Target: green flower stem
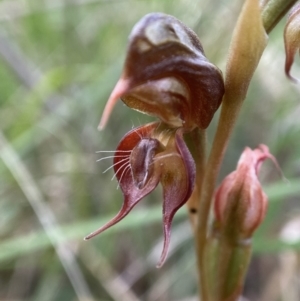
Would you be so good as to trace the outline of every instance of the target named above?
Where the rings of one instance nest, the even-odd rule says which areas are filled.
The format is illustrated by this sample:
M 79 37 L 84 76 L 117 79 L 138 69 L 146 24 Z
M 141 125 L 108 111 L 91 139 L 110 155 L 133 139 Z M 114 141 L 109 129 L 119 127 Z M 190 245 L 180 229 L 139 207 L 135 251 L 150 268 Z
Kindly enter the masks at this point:
M 196 167 L 196 180 L 195 187 L 192 194 L 187 203 L 188 210 L 191 223 L 193 230 L 196 231 L 197 217 L 197 213 L 199 209 L 199 199 L 201 194 L 201 190 L 204 173 L 205 169 L 206 161 L 206 130 L 201 130 L 197 128 L 193 131 L 191 133 L 187 133 L 184 138 L 187 145 L 195 161 Z
M 247 271 L 251 256 L 252 245 L 251 240 L 243 240 L 231 241 L 222 233 L 215 233 L 208 238 L 204 254 L 205 260 L 207 263 L 205 266 L 205 274 L 209 276 L 206 281 L 207 282 L 208 300 L 213 301 L 219 300 L 234 301 L 238 298 L 242 289 L 245 276 Z
M 263 9 L 262 15 L 263 23 L 267 33 L 271 32 L 271 31 L 281 19 L 288 11 L 297 1 L 298 0 L 269 0 L 266 4 Z
M 196 238 L 195 241 L 197 241 L 198 232 L 197 227 L 197 219 L 199 211 L 199 201 L 201 194 L 201 189 L 206 166 L 206 141 L 207 139 L 206 130 L 201 130 L 197 128 L 193 132 L 186 134 L 184 138 L 193 157 L 195 161 L 196 167 L 196 180 L 195 187 L 192 194 L 187 203 L 189 214 L 190 221 Z M 205 291 L 206 285 L 204 284 L 205 278 L 204 269 L 201 269 L 202 263 L 200 261 L 202 257 L 201 256 L 197 256 L 198 263 L 199 283 L 198 287 L 201 288 L 201 293 L 202 295 L 201 300 L 207 300 Z M 198 255 L 200 250 L 197 250 Z
M 208 161 L 204 178 L 202 183 L 203 187 L 201 196 L 201 200 L 199 208 L 198 234 L 196 237 L 196 245 L 198 256 L 198 267 L 200 276 L 201 300 L 208 301 L 208 297 L 206 280 L 207 276 L 205 272 L 205 264 L 207 261 L 204 256 L 204 252 L 206 240 L 207 227 L 211 201 L 213 196 L 216 181 L 218 174 L 224 155 L 227 146 L 228 140 L 234 126 L 234 122 L 237 118 L 241 104 L 233 106 L 229 101 L 226 106 L 222 105 L 220 120 L 226 121 L 223 123 L 220 122 L 216 133 L 212 149 Z M 225 128 L 221 125 L 225 123 Z

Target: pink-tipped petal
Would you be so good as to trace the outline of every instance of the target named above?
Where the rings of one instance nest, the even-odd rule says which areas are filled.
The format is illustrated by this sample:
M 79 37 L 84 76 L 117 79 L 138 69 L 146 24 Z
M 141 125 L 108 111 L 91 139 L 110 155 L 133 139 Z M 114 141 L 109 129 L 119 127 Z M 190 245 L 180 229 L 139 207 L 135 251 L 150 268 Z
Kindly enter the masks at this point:
M 156 266 L 157 268 L 161 268 L 165 261 L 167 256 L 170 242 L 171 232 L 171 230 L 172 216 L 171 220 L 166 220 L 165 216 L 164 219 L 164 239 L 164 243 L 163 248 L 160 259 Z
M 286 53 L 285 70 L 286 76 L 293 82 L 297 84 L 299 81 L 298 79 L 291 75 L 291 68 L 294 62 L 294 58 L 296 53 L 296 50 L 292 49 L 289 49 L 287 46 L 286 49 Z
M 285 71 L 286 75 L 289 79 L 295 83 L 299 83 L 299 80 L 291 75 L 291 69 L 294 62 L 294 59 L 297 52 L 300 48 L 300 5 L 298 2 L 292 9 L 289 15 L 288 16 L 286 25 L 284 31 L 284 38 L 286 58 L 285 63 Z
M 124 94 L 125 94 L 129 87 L 129 81 L 122 78 L 120 78 L 114 89 L 111 94 L 107 102 L 99 124 L 98 126 L 98 130 L 102 130 L 105 126 L 106 125 L 111 113 L 119 98 Z
M 153 177 L 144 188 L 140 190 L 134 186 L 131 174 L 128 174 L 121 179 L 125 182 L 121 185 L 121 190 L 123 186 L 123 190 L 124 198 L 123 205 L 121 209 L 117 215 L 111 220 L 103 226 L 101 227 L 84 238 L 86 240 L 90 239 L 106 230 L 120 221 L 126 216 L 139 201 L 154 190 L 158 184 L 159 180 L 159 175 L 156 175 L 156 177 Z
M 104 231 L 117 223 L 121 220 L 129 213 L 136 203 L 132 202 L 133 203 L 130 203 L 125 199 L 122 207 L 118 214 L 112 219 L 104 225 L 98 229 L 94 231 L 85 237 L 84 240 L 88 240 L 103 232 Z
M 265 159 L 271 159 L 276 168 L 283 178 L 284 178 L 283 172 L 282 171 L 278 163 L 276 158 L 270 153 L 269 149 L 266 145 L 262 144 L 260 144 L 258 149 L 260 149 L 264 155 L 262 157 L 261 164 L 257 167 L 259 168 Z M 259 172 L 259 170 L 256 171 Z

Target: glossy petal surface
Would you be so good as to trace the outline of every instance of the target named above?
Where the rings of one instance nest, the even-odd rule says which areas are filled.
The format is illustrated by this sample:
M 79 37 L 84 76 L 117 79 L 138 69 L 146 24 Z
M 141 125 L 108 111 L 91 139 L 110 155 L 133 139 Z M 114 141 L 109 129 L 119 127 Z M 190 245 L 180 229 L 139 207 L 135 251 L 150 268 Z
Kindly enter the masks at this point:
M 122 76 L 111 95 L 103 114 L 99 127 L 103 128 L 114 105 L 119 97 L 130 107 L 144 113 L 159 117 L 162 121 L 172 127 L 183 127 L 187 129 L 192 129 L 196 127 L 206 128 L 220 104 L 224 93 L 224 85 L 222 75 L 219 69 L 209 62 L 206 58 L 201 44 L 195 33 L 174 17 L 160 13 L 153 13 L 147 15 L 138 22 L 133 29 L 129 39 L 129 46 Z

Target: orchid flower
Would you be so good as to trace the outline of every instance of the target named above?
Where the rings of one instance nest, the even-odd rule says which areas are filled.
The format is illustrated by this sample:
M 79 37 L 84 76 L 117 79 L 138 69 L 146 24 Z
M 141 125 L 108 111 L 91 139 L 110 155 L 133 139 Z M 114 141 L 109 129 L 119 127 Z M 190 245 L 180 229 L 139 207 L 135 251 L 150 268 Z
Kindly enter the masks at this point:
M 123 73 L 110 96 L 105 108 L 99 126 L 100 130 L 104 127 L 116 102 L 120 98 L 128 107 L 159 118 L 160 122 L 148 124 L 135 129 L 126 134 L 117 148 L 114 158 L 114 165 L 115 174 L 124 196 L 123 206 L 118 214 L 108 223 L 86 237 L 88 239 L 102 232 L 124 218 L 137 203 L 152 191 L 161 182 L 163 189 L 163 208 L 164 246 L 158 266 L 162 265 L 165 260 L 169 244 L 172 219 L 177 210 L 187 202 L 193 191 L 196 177 L 196 166 L 193 158 L 183 139 L 183 134 L 189 133 L 197 129 L 206 129 L 221 103 L 224 92 L 224 85 L 221 71 L 207 60 L 200 42 L 195 33 L 174 17 L 160 13 L 153 13 L 147 15 L 139 21 L 133 29 L 129 39 L 129 45 Z

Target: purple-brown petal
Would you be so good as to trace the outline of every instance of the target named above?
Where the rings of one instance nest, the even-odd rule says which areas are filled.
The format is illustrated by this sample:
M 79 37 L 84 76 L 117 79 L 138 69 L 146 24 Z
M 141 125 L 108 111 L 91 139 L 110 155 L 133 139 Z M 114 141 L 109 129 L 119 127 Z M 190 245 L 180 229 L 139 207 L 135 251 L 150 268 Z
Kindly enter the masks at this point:
M 175 137 L 175 148 L 177 155 L 165 157 L 160 161 L 162 161 L 161 165 L 162 171 L 161 181 L 163 188 L 164 203 L 163 204 L 163 218 L 164 244 L 162 254 L 157 267 L 161 267 L 163 264 L 166 258 L 170 242 L 171 228 L 172 221 L 175 214 L 188 200 L 193 190 L 195 181 L 196 170 L 194 161 L 183 139 L 181 131 L 178 130 Z M 159 154 L 163 157 L 163 153 Z
M 114 170 L 124 197 L 123 206 L 117 215 L 107 223 L 84 238 L 85 240 L 89 239 L 99 234 L 117 223 L 125 217 L 138 202 L 156 188 L 159 182 L 160 176 L 159 170 L 152 174 L 145 186 L 141 190 L 137 187 L 131 172 L 130 159 L 130 154 L 139 142 L 144 138 L 151 136 L 151 133 L 157 128 L 158 124 L 156 123 L 151 123 L 151 124 L 134 129 L 124 136 L 117 148 L 114 159 Z M 123 159 L 124 154 L 128 154 L 128 158 Z
M 299 82 L 298 79 L 294 78 L 290 73 L 291 68 L 293 64 L 295 55 L 298 50 L 299 52 L 300 46 L 300 5 L 298 2 L 298 4 L 294 6 L 289 15 L 288 18 L 285 28 L 284 33 L 284 39 L 286 56 L 285 67 L 285 72 L 288 78 L 296 83 Z
M 154 168 L 155 166 L 154 161 L 154 157 L 160 148 L 160 143 L 157 139 L 149 138 L 142 138 L 138 143 L 132 151 L 130 157 L 130 163 L 132 176 L 135 186 L 139 189 L 144 188 L 147 183 L 152 176 L 154 172 Z

